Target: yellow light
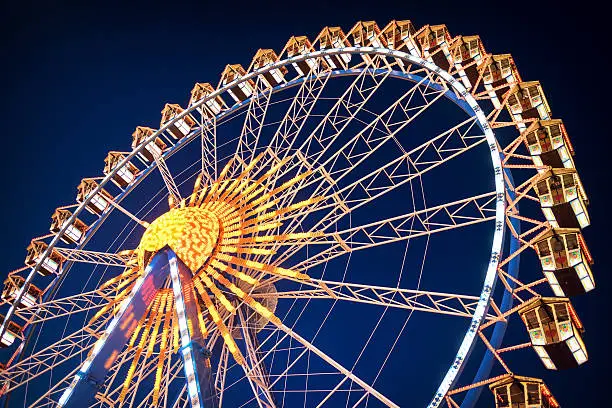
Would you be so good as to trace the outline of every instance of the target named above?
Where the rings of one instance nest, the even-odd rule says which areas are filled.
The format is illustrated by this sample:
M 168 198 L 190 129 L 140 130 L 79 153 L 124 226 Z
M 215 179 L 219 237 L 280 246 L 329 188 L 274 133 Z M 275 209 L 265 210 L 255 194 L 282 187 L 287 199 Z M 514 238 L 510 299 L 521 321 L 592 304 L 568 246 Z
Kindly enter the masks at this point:
M 235 314 L 236 310 L 229 300 L 225 296 L 214 284 L 210 279 L 205 273 L 201 272 L 198 277 L 211 291 L 228 312 Z M 201 287 L 201 283 L 199 288 L 196 282 L 196 288 L 202 289 L 200 293 L 206 292 Z
M 165 293 L 161 296 L 161 300 L 155 312 L 155 322 L 152 333 L 151 333 L 148 346 L 147 351 L 145 358 L 149 358 L 153 353 L 157 338 L 157 336 L 161 323 L 164 309 L 166 304 L 167 294 Z
M 218 261 L 213 260 L 211 264 L 216 268 L 233 276 L 251 285 L 255 285 L 259 283 L 258 280 L 242 272 L 236 270 Z
M 123 402 L 126 396 L 134 374 L 145 344 L 148 338 L 149 332 L 155 319 L 155 313 L 157 309 L 160 299 L 159 293 L 154 299 L 148 310 L 149 317 L 136 351 L 124 382 L 122 390 L 119 397 L 119 402 Z
M 194 186 L 193 191 L 189 198 L 189 205 L 192 206 L 196 200 L 198 193 L 200 190 L 201 184 L 203 179 L 203 175 L 201 172 L 196 179 Z
M 253 233 L 261 232 L 279 227 L 283 224 L 280 222 L 273 222 L 269 223 L 263 224 L 247 228 L 235 230 L 228 233 L 224 232 L 222 242 L 231 241 L 226 238 L 231 238 L 239 236 L 242 236 Z M 231 244 L 234 242 L 226 242 Z
M 195 272 L 207 261 L 213 251 L 219 236 L 219 223 L 217 217 L 209 211 L 196 207 L 185 207 L 171 210 L 153 221 L 144 233 L 139 246 L 138 254 L 140 267 L 145 268 L 145 253 L 154 253 L 168 245 L 189 269 Z
M 203 289 L 200 293 L 203 300 L 209 312 L 209 313 L 217 327 L 229 350 L 232 354 L 236 362 L 241 365 L 244 365 L 245 361 L 240 351 L 237 347 L 227 328 L 220 317 L 212 301 L 206 292 Z
M 173 352 L 176 353 L 178 352 L 180 344 L 179 339 L 180 341 L 179 328 L 178 323 L 173 320 L 173 333 L 172 337 L 173 345 Z
M 250 211 L 246 212 L 245 217 L 246 218 L 247 218 L 267 210 L 277 204 L 279 200 L 278 199 L 274 199 Z M 249 209 L 254 207 L 254 206 L 259 204 L 259 202 L 257 202 L 253 201 L 252 203 L 245 207 L 245 209 Z
M 215 271 L 210 267 L 208 267 L 207 270 L 216 280 L 229 289 L 242 300 L 244 301 L 253 308 L 261 315 L 265 318 L 269 320 L 280 323 L 280 319 L 279 319 L 269 310 L 264 306 L 255 300 L 241 289 L 236 286 L 224 277 Z
M 242 253 L 262 255 L 271 255 L 275 253 L 275 251 L 269 249 L 259 248 L 246 247 L 230 246 L 221 246 L 220 251 L 227 253 Z
M 118 276 L 107 281 L 102 285 L 102 289 L 112 289 L 113 297 L 93 318 L 98 318 L 107 313 L 116 313 L 131 291 L 137 277 L 141 276 L 149 259 L 158 251 L 169 246 L 193 274 L 193 295 L 199 295 L 206 307 L 205 311 L 214 323 L 229 350 L 238 364 L 245 364 L 244 358 L 224 320 L 236 312 L 236 307 L 227 299 L 225 288 L 265 319 L 278 326 L 283 324 L 273 311 L 251 297 L 245 284 L 252 288 L 260 284 L 258 278 L 262 272 L 281 278 L 309 280 L 308 274 L 245 258 L 246 254 L 267 256 L 274 255 L 276 244 L 293 245 L 291 241 L 306 240 L 324 235 L 320 232 L 290 233 L 280 234 L 281 219 L 289 219 L 297 215 L 284 215 L 320 202 L 324 197 L 313 197 L 278 209 L 281 198 L 288 199 L 292 193 L 285 190 L 300 188 L 297 184 L 305 180 L 313 172 L 307 171 L 294 177 L 274 188 L 277 179 L 266 182 L 294 157 L 286 157 L 272 165 L 274 158 L 269 158 L 255 171 L 264 156 L 262 152 L 248 164 L 239 160 L 231 159 L 220 172 L 218 179 L 204 186 L 204 174 L 200 174 L 195 181 L 192 194 L 178 203 L 170 202 L 171 209 L 151 223 L 146 230 L 131 262 L 133 266 Z M 119 397 L 122 402 L 135 375 L 136 362 L 146 350 L 146 359 L 154 353 L 159 331 L 162 331 L 153 396 L 154 405 L 159 401 L 166 348 L 178 353 L 180 345 L 179 327 L 176 320 L 172 290 L 161 289 L 140 321 L 134 322 L 128 347 L 138 346 Z M 209 335 L 204 314 L 198 310 L 197 316 L 187 320 L 188 330 L 196 336 L 198 325 L 203 338 Z M 264 166 L 272 166 L 255 180 L 255 175 L 263 171 Z M 240 170 L 239 176 L 227 176 Z

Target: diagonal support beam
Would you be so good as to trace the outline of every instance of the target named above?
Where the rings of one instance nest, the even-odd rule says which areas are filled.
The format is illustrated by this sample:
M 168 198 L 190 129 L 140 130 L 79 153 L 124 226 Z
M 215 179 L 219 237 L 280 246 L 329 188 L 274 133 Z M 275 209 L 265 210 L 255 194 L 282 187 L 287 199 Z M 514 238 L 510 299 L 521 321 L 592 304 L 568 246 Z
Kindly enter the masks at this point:
M 369 394 L 387 407 L 396 408 L 400 407 L 364 381 L 351 371 L 346 368 L 325 353 L 314 345 L 302 337 L 290 328 L 286 326 L 281 322 L 270 321 L 273 323 L 282 331 L 284 332 L 311 352 L 316 355 L 340 373 L 354 382 L 364 389 L 365 392 Z
M 161 155 L 156 152 L 153 152 L 154 158 L 163 180 L 168 190 L 170 199 L 171 199 L 175 206 L 182 200 L 180 193 L 176 184 L 165 161 Z
M 269 375 L 265 366 L 261 358 L 261 353 L 255 327 L 253 327 L 253 323 L 249 324 L 248 319 L 244 314 L 242 310 L 238 308 L 238 314 L 240 321 L 240 326 L 246 350 L 246 358 L 248 366 L 243 367 L 256 399 L 260 407 L 265 408 L 275 408 L 276 406 L 270 387 Z
M 388 244 L 459 228 L 479 223 L 495 220 L 495 206 L 497 198 L 495 191 L 483 194 L 398 216 L 347 229 L 341 231 L 325 233 L 305 242 L 306 244 L 324 243 L 330 245 L 291 267 L 296 270 L 305 270 L 350 252 Z M 291 251 L 287 251 L 276 261 L 281 262 L 289 256 Z
M 54 249 L 66 259 L 66 260 L 101 265 L 125 267 L 126 263 L 134 258 L 133 253 L 108 253 L 93 251 L 57 247 Z
M 105 305 L 113 294 L 114 290 L 110 288 L 103 290 L 99 289 L 63 298 L 55 299 L 35 304 L 30 307 L 23 307 L 16 310 L 15 316 L 20 318 L 28 322 L 28 324 L 36 324 L 45 321 L 65 316 L 81 313 L 90 310 L 100 308 Z
M 261 77 L 258 77 L 255 83 L 255 89 L 254 93 L 251 97 L 243 124 L 243 126 L 235 153 L 247 164 L 251 162 L 255 156 L 255 153 L 258 147 L 260 135 L 265 121 L 272 93 Z M 239 171 L 237 168 L 233 171 Z
M 478 296 L 389 287 L 323 280 L 311 279 L 311 280 L 299 283 L 308 287 L 292 290 L 281 291 L 273 293 L 254 293 L 253 297 L 259 300 L 268 297 L 292 299 L 327 299 L 347 301 L 401 309 L 471 318 L 473 315 L 478 302 Z M 488 314 L 487 319 L 498 319 L 498 314 Z

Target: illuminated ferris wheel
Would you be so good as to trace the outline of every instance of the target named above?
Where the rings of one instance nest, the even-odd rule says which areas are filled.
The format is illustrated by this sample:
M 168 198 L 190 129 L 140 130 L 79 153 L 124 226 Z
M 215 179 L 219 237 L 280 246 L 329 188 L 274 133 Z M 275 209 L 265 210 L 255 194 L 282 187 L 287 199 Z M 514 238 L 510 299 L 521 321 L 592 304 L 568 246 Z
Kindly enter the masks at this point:
M 551 371 L 581 365 L 589 358 L 582 337 L 583 328 L 569 297 L 593 290 L 592 260 L 580 230 L 589 225 L 586 196 L 573 161 L 573 149 L 561 120 L 554 119 L 539 82 L 523 82 L 510 55 L 487 54 L 478 36 L 451 36 L 444 25 L 415 28 L 410 21 L 392 21 L 382 29 L 373 21 L 359 22 L 346 33 L 339 27 L 325 27 L 313 42 L 305 36 L 291 37 L 281 52 L 260 48 L 248 67 L 227 64 L 216 87 L 208 83 L 196 83 L 186 108 L 170 103 L 163 108 L 159 129 L 137 126 L 129 150 L 108 152 L 102 176 L 82 179 L 75 203 L 58 208 L 52 216 L 50 234 L 32 239 L 23 267 L 9 273 L 2 290 L 0 395 L 5 406 L 58 407 L 285 407 L 474 406 L 484 388 L 489 388 L 497 407 L 559 407 L 543 380 L 530 376 L 529 367 L 514 367 L 511 356 L 532 347 L 530 357 Z M 517 325 L 517 337 L 503 335 Z

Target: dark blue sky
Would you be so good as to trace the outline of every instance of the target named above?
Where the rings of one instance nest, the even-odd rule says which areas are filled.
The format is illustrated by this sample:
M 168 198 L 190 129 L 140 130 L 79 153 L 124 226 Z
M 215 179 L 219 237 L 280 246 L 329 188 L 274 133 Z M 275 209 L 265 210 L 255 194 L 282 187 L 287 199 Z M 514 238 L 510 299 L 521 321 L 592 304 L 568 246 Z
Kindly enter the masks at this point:
M 273 4 L 268 2 L 168 2 L 159 5 L 147 2 L 135 4 L 80 2 L 54 2 L 20 1 L 0 6 L 1 118 L 4 128 L 2 140 L 4 152 L 0 167 L 5 181 L 1 213 L 4 232 L 0 243 L 5 255 L 1 267 L 8 271 L 21 266 L 30 238 L 47 232 L 50 214 L 61 204 L 73 202 L 80 178 L 100 174 L 107 151 L 127 148 L 135 125 L 158 126 L 159 111 L 167 101 L 185 105 L 194 82 L 215 82 L 226 63 L 242 63 L 246 67 L 257 48 L 282 49 L 288 36 L 305 34 L 313 39 L 324 25 L 352 26 L 357 20 L 375 20 L 382 26 L 392 19 L 410 19 L 417 25 L 445 23 L 452 34 L 479 34 L 488 52 L 513 54 L 523 79 L 541 81 L 555 118 L 563 119 L 576 151 L 576 163 L 591 202 L 590 212 L 593 225 L 584 234 L 596 261 L 593 269 L 598 289 L 575 302 L 587 330 L 585 338 L 591 361 L 581 369 L 558 373 L 553 386 L 562 390 L 564 407 L 583 406 L 603 400 L 610 364 L 608 317 L 611 286 L 607 262 L 609 217 L 605 212 L 609 189 L 603 182 L 610 156 L 608 123 L 609 67 L 605 14 L 590 0 L 564 5 L 559 2 L 432 2 L 352 1 L 286 2 Z

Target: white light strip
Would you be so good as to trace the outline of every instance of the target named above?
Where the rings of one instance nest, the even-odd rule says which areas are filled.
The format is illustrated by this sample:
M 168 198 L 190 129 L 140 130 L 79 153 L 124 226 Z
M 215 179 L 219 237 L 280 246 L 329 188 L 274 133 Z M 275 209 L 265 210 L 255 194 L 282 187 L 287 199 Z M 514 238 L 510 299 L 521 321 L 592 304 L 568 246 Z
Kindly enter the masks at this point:
M 192 408 L 200 408 L 202 399 L 197 378 L 197 372 L 196 363 L 193 354 L 193 348 L 191 344 L 191 339 L 188 326 L 186 314 L 185 313 L 186 309 L 183 296 L 181 281 L 178 269 L 178 265 L 176 255 L 172 252 L 168 253 L 170 268 L 170 273 L 175 301 L 175 307 L 178 318 L 179 330 L 181 338 L 182 347 L 181 351 L 183 356 L 185 375 L 187 383 L 187 387 Z

